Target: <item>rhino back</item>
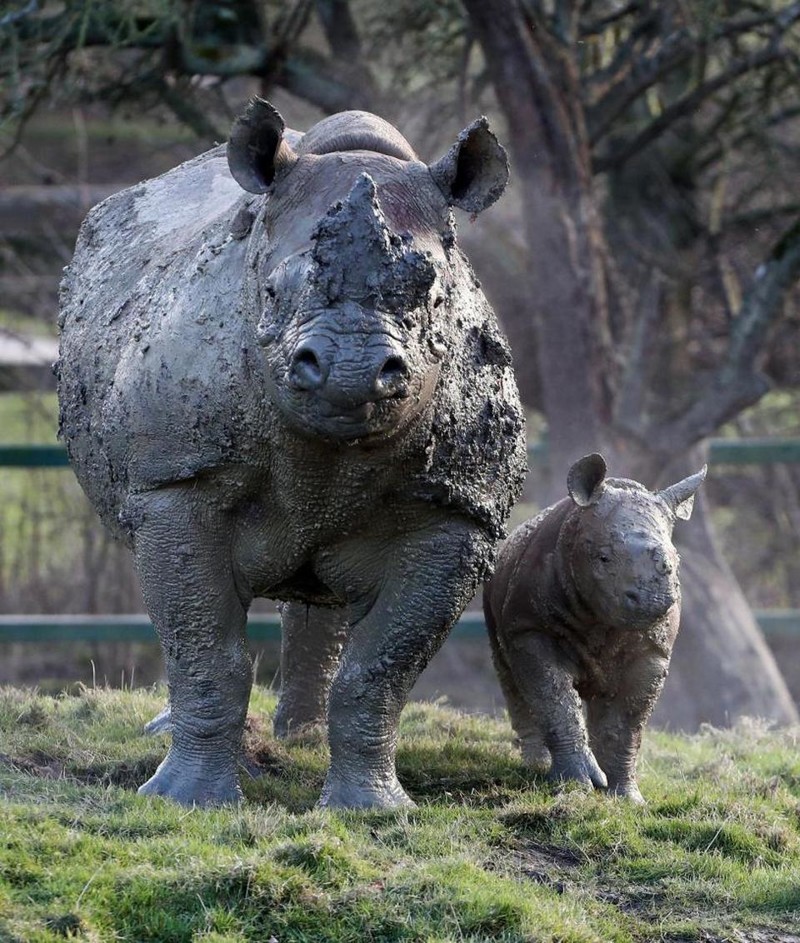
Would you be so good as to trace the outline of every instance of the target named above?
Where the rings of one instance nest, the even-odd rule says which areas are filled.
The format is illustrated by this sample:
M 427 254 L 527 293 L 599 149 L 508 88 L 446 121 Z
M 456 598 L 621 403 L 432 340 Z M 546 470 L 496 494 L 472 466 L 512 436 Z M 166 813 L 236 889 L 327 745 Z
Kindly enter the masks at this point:
M 575 507 L 569 499 L 563 499 L 557 504 L 543 510 L 540 514 L 518 526 L 500 551 L 497 569 L 487 588 L 490 604 L 503 633 L 507 635 L 535 625 L 539 630 L 546 630 L 551 611 L 562 607 L 565 600 L 555 561 L 556 552 L 560 552 L 559 539 L 565 522 Z
M 246 241 L 230 237 L 232 223 L 247 218 L 247 207 L 254 197 L 243 193 L 227 171 L 224 147 L 218 147 L 160 176 L 112 196 L 91 211 L 80 232 L 74 258 L 64 277 L 61 296 L 59 376 L 60 428 L 79 480 L 107 524 L 115 530 L 118 511 L 127 492 L 185 477 L 231 453 L 231 423 L 219 410 L 243 410 L 242 377 L 248 366 L 250 325 L 244 324 L 237 297 L 243 274 Z

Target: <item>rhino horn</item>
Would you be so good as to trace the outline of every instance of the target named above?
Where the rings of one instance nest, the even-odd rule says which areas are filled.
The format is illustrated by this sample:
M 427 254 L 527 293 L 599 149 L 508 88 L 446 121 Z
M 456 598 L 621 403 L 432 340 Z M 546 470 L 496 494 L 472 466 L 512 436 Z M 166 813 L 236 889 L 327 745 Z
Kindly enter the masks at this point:
M 708 465 L 704 465 L 700 471 L 660 491 L 659 495 L 671 509 L 677 518 L 688 521 L 692 513 L 695 493 L 705 479 Z
M 387 223 L 379 202 L 376 183 L 368 173 L 361 173 L 345 199 L 334 204 L 319 222 L 312 236 L 314 243 L 313 257 L 317 267 L 316 281 L 331 302 L 344 297 L 363 303 L 397 305 L 408 310 L 422 304 L 435 280 L 436 270 L 426 254 L 409 248 L 407 240 L 395 233 Z
M 567 485 L 569 494 L 575 504 L 581 507 L 585 507 L 597 503 L 603 493 L 607 467 L 603 456 L 598 453 L 592 453 L 581 458 L 572 465 L 567 475 Z
M 279 112 L 268 101 L 255 97 L 251 101 L 245 111 L 234 120 L 227 148 L 228 166 L 233 177 L 245 191 L 256 193 L 266 193 L 279 170 L 291 167 L 298 157 L 284 138 L 285 123 Z
M 367 255 L 387 256 L 391 254 L 391 234 L 378 201 L 376 183 L 368 173 L 361 173 L 346 198 L 333 204 L 317 225 L 312 235 L 315 244 L 314 255 L 317 262 L 326 265 L 337 262 L 341 265 L 343 261 L 342 248 L 354 243 L 358 243 L 358 259 L 350 252 L 345 262 L 345 268 L 350 267 Z M 380 257 L 374 260 L 380 263 Z
M 478 214 L 497 200 L 503 192 L 508 182 L 509 172 L 506 152 L 490 129 L 487 118 L 482 116 L 461 132 L 456 142 L 444 156 L 428 167 L 432 177 L 450 205 L 458 207 L 472 214 Z

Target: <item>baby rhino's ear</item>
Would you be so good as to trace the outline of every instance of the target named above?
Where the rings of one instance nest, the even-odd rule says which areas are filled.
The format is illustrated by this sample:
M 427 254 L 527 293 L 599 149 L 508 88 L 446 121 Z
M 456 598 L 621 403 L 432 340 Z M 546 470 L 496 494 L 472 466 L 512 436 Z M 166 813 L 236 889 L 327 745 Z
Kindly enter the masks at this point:
M 593 505 L 599 500 L 604 490 L 607 467 L 604 458 L 598 453 L 592 453 L 576 461 L 570 469 L 567 478 L 567 485 L 569 494 L 575 504 L 581 507 Z

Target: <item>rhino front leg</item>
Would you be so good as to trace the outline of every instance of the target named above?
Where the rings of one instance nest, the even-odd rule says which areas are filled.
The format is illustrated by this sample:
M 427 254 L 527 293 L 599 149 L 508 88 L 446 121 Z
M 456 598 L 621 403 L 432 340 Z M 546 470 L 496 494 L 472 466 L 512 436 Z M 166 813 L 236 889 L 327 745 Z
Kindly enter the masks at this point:
M 497 633 L 496 624 L 490 607 L 487 603 L 484 608 L 487 630 L 495 668 L 506 703 L 512 727 L 516 735 L 523 759 L 526 765 L 537 772 L 546 773 L 552 765 L 551 754 L 545 743 L 544 733 L 538 716 L 530 707 L 523 696 L 514 678 L 512 670 Z
M 186 805 L 207 806 L 239 801 L 242 795 L 238 779 L 237 766 L 252 678 L 251 663 L 245 638 L 247 600 L 243 599 L 232 572 L 230 544 L 232 531 L 230 517 L 207 500 L 201 489 L 176 486 L 136 498 L 135 554 L 145 601 L 162 643 L 168 679 L 173 743 L 153 777 L 138 790 L 144 794 L 165 796 Z
M 614 697 L 599 697 L 589 701 L 588 718 L 592 747 L 608 778 L 608 789 L 611 794 L 626 798 L 638 804 L 645 802 L 636 781 L 636 767 L 644 729 L 662 688 L 667 674 L 667 662 L 657 657 L 627 666 L 625 680 Z
M 413 804 L 396 777 L 395 758 L 399 718 L 413 684 L 443 642 L 449 630 L 475 591 L 490 545 L 477 528 L 465 522 L 451 522 L 416 534 L 401 545 L 384 549 L 384 565 L 371 581 L 379 589 L 364 616 L 354 621 L 343 652 L 340 668 L 332 685 L 328 715 L 331 763 L 320 800 L 322 806 L 352 808 L 392 808 Z M 363 566 L 374 565 L 374 553 L 360 553 Z
M 582 703 L 574 684 L 572 673 L 564 662 L 564 657 L 551 638 L 532 632 L 512 636 L 507 642 L 507 662 L 518 690 L 532 715 L 536 717 L 544 734 L 544 742 L 553 759 L 548 775 L 551 780 L 572 780 L 601 789 L 607 785 L 606 777 L 590 747 L 582 710 Z
M 306 728 L 325 725 L 327 718 L 328 697 L 347 631 L 347 620 L 343 609 L 328 609 L 297 603 L 286 603 L 281 610 L 282 636 L 281 659 L 281 688 L 280 699 L 274 719 L 274 731 L 277 738 L 285 738 Z

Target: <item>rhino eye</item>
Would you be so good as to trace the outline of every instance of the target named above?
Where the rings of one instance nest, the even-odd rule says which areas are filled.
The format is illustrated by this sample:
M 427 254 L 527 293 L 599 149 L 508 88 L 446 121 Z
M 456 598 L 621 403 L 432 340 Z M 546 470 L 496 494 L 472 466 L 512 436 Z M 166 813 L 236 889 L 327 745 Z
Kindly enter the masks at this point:
M 598 559 L 603 563 L 611 563 L 612 557 L 610 551 L 603 549 L 598 554 Z
M 442 305 L 444 301 L 444 297 L 440 295 L 434 300 L 433 307 L 435 309 L 439 308 Z

